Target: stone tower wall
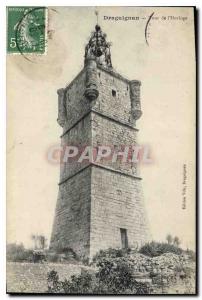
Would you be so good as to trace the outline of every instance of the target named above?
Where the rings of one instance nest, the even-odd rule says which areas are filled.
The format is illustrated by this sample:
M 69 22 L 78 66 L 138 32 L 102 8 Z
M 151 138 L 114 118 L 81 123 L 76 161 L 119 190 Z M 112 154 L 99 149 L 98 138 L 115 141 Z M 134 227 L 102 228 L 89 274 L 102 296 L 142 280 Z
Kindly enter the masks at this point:
M 92 112 L 92 143 L 94 147 L 102 145 L 110 146 L 113 151 L 119 152 L 123 151 L 125 146 L 136 145 L 137 132 L 134 128 L 126 126 L 124 124 L 117 122 L 102 115 L 97 115 L 99 114 Z M 105 159 L 100 161 L 100 165 L 101 164 L 114 169 L 115 170 L 124 172 L 128 174 L 135 175 L 139 173 L 137 169 L 136 164 L 131 162 L 124 162 L 120 155 L 117 160 L 117 161 L 113 162 L 112 159 L 107 160 Z
M 86 145 L 91 145 L 92 136 L 91 131 L 91 115 L 89 114 L 84 118 L 72 128 L 62 137 L 62 141 L 63 145 L 68 146 L 74 146 L 78 147 L 79 151 L 80 154 Z M 78 162 L 79 153 L 78 156 L 73 159 L 68 159 L 70 160 L 66 163 L 61 163 L 61 171 L 60 175 L 61 177 L 61 181 L 76 173 L 81 169 L 82 169 L 87 165 L 90 163 L 88 161 L 84 161 L 81 163 Z
M 89 111 L 90 107 L 90 103 L 89 103 L 88 99 L 86 99 L 84 95 L 85 89 L 85 83 L 86 75 L 85 70 L 84 68 L 77 76 L 67 87 L 65 90 L 65 102 L 67 115 L 66 122 L 64 129 L 64 132 L 70 128 L 72 126 Z
M 71 178 L 59 186 L 59 191 L 53 227 L 50 245 L 50 248 L 55 250 L 69 248 L 73 249 L 80 257 L 89 257 L 90 253 L 90 235 L 91 193 L 91 168 L 87 168 Z
M 120 228 L 127 228 L 128 244 L 131 248 L 139 246 L 148 240 L 149 236 L 148 232 L 147 221 L 145 214 L 145 210 L 141 190 L 141 180 L 140 180 L 102 169 L 98 167 L 92 167 L 91 192 L 91 221 L 90 244 L 90 254 L 92 258 L 99 249 L 106 249 L 110 247 L 115 248 L 122 248 L 121 239 Z
M 130 124 L 131 116 L 131 108 L 130 91 L 129 82 L 117 74 L 112 72 L 110 73 L 98 68 L 97 71 L 97 79 L 98 83 L 99 95 L 93 108 L 95 110 L 105 114 L 119 121 Z M 112 96 L 112 90 L 116 91 L 116 96 Z
M 61 164 L 59 192 L 51 240 L 50 248 L 54 249 L 61 248 L 71 248 L 82 257 L 92 257 L 98 250 L 111 247 L 121 247 L 121 228 L 127 230 L 127 234 L 129 247 L 135 247 L 148 240 L 148 230 L 141 190 L 141 180 L 137 166 L 129 162 L 125 163 L 118 161 L 114 163 L 105 160 L 94 164 L 89 162 Z M 86 146 L 97 146 L 101 145 L 114 146 L 121 151 L 121 146 L 136 145 L 138 131 L 135 126 L 135 122 L 140 109 L 139 98 L 139 82 L 133 81 L 132 88 L 129 81 L 113 71 L 107 71 L 100 67 L 95 68 L 92 63 L 88 69 L 84 68 L 68 87 L 64 89 L 64 95 L 61 99 L 63 106 L 60 110 L 63 129 L 62 144 Z M 136 96 L 138 96 L 138 114 L 136 110 Z M 93 69 L 93 78 L 90 77 Z

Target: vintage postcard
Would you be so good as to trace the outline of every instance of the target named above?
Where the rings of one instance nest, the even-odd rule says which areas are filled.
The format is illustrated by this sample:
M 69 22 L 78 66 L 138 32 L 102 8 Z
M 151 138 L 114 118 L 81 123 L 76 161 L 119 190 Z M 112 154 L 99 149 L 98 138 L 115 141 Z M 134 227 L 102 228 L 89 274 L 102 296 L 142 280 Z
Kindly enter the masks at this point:
M 195 7 L 48 7 L 8 6 L 7 11 L 7 249 L 7 293 L 99 295 L 170 295 L 197 294 L 196 251 L 196 83 Z

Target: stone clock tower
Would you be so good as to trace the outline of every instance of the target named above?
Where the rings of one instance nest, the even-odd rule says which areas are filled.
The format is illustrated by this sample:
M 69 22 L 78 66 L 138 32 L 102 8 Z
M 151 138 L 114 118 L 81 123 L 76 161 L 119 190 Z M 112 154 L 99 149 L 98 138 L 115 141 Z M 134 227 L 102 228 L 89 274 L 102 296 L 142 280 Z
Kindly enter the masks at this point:
M 65 249 L 70 248 L 81 257 L 92 258 L 98 250 L 109 248 L 136 247 L 148 241 L 148 230 L 141 189 L 142 180 L 139 174 L 137 165 L 130 162 L 123 163 L 118 159 L 115 163 L 112 159 L 104 160 L 95 161 L 83 161 L 73 160 L 67 163 L 61 163 L 59 190 L 50 245 L 50 249 Z M 85 49 L 85 56 L 84 67 L 68 86 L 58 90 L 58 124 L 63 127 L 62 140 L 62 145 L 75 145 L 81 148 L 85 145 L 96 147 L 103 145 L 110 145 L 119 150 L 124 145 L 136 145 L 138 130 L 135 123 L 142 115 L 140 100 L 140 81 L 136 80 L 130 81 L 119 74 L 113 69 L 111 60 L 110 45 L 106 40 L 106 36 L 97 24 Z

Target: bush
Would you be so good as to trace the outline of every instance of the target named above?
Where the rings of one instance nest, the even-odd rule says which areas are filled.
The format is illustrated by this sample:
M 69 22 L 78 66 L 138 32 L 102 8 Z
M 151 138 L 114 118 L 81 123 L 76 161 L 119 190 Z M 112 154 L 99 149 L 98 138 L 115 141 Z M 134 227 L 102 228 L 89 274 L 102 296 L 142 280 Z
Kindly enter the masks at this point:
M 187 249 L 185 252 L 185 254 L 187 254 L 190 260 L 195 261 L 196 261 L 196 254 L 193 250 Z
M 41 263 L 45 261 L 46 261 L 46 255 L 43 251 L 39 251 L 35 250 L 34 252 L 33 250 L 32 261 L 35 263 Z
M 56 271 L 54 270 L 50 271 L 47 275 L 48 291 L 48 293 L 57 293 L 57 292 L 59 293 L 62 287 L 60 281 L 59 282 L 59 277 Z
M 79 261 L 79 259 L 78 255 L 74 252 L 72 248 L 64 247 L 65 248 L 60 248 L 56 250 L 56 255 L 58 255 L 58 259 L 59 261 L 62 256 L 63 260 L 72 261 L 72 260 L 75 261 Z
M 150 287 L 146 283 L 138 282 L 135 279 L 133 275 L 133 266 L 129 260 L 125 257 L 118 257 L 116 258 L 107 258 L 99 259 L 99 262 L 97 264 L 98 270 L 92 273 L 84 272 L 80 275 L 76 276 L 72 276 L 69 281 L 65 280 L 60 282 L 57 274 L 54 270 L 48 273 L 48 292 L 51 293 L 79 294 L 150 294 Z
M 93 263 L 98 262 L 104 258 L 108 258 L 106 259 L 112 258 L 116 258 L 123 257 L 127 256 L 130 252 L 131 251 L 128 247 L 128 249 L 116 249 L 111 248 L 104 250 L 100 250 L 93 258 Z
M 96 278 L 98 279 L 99 284 L 98 293 L 103 294 L 150 294 L 150 287 L 146 284 L 141 282 L 137 282 L 134 277 L 134 267 L 133 263 L 126 257 L 118 257 L 110 259 L 105 258 L 101 260 L 97 263 L 98 271 L 96 274 Z
M 13 244 L 8 244 L 6 249 L 7 251 L 7 261 L 14 262 L 22 262 L 26 261 L 31 262 L 33 259 L 33 252 L 32 250 L 28 250 L 24 248 L 23 244 L 19 244 L 11 243 Z
M 38 250 L 25 249 L 23 244 L 19 244 L 12 243 L 14 244 L 8 244 L 7 247 L 7 261 L 14 262 L 32 262 L 37 263 L 41 262 L 46 261 L 46 255 L 44 251 Z
M 14 262 L 28 262 L 41 263 L 45 261 L 50 262 L 71 262 L 73 263 L 78 261 L 79 259 L 78 257 L 72 249 L 68 248 L 60 249 L 56 252 L 51 252 L 48 250 L 37 250 L 25 249 L 24 245 L 22 244 L 17 244 L 13 243 L 7 245 L 7 261 Z
M 144 246 L 140 248 L 139 252 L 142 254 L 146 255 L 150 257 L 154 257 L 159 256 L 165 253 L 173 253 L 178 255 L 182 254 L 183 250 L 172 244 L 156 242 L 153 241 L 153 242 L 148 243 L 144 245 Z

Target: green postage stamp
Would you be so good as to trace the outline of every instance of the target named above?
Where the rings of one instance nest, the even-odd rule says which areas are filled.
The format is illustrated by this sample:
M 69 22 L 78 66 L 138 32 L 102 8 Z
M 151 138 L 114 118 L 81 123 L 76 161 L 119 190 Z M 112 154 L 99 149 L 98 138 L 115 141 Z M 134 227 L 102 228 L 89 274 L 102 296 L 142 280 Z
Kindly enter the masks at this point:
M 45 7 L 7 7 L 7 53 L 12 54 L 46 54 L 46 27 L 47 11 Z

